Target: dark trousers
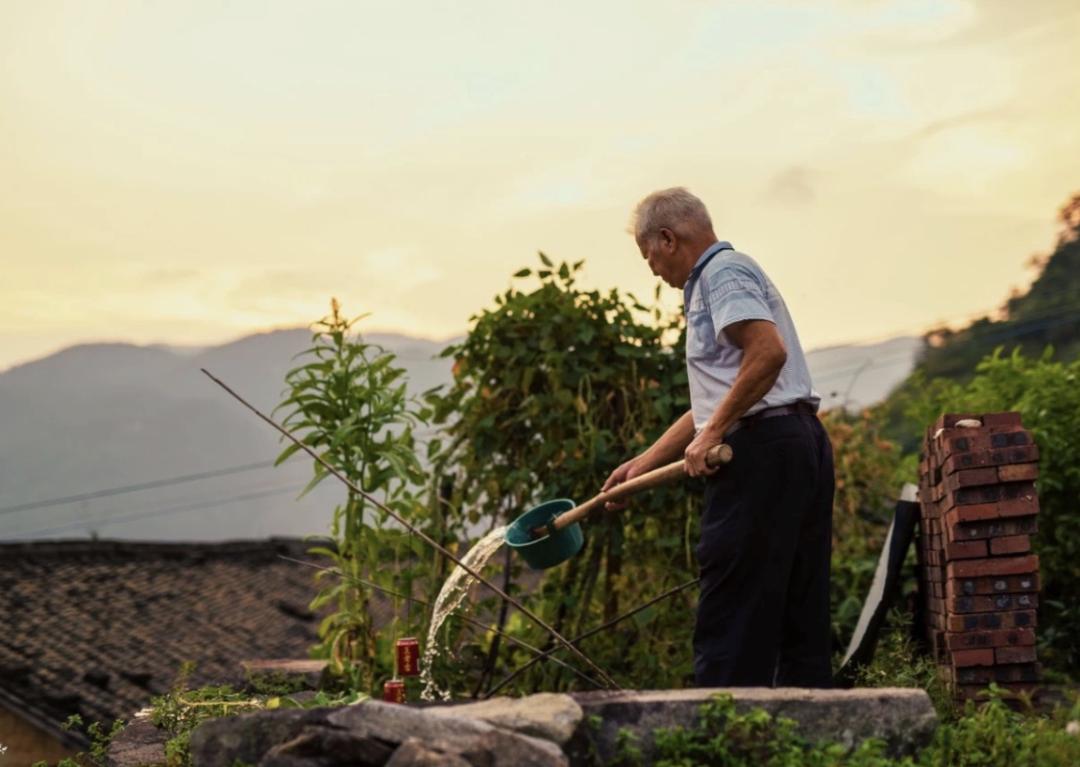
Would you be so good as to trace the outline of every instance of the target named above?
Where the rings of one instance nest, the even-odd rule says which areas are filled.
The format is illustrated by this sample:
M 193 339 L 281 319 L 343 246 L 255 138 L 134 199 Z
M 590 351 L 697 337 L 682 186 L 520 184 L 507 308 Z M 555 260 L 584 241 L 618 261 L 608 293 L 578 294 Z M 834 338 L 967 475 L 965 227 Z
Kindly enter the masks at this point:
M 832 448 L 824 429 L 815 415 L 792 414 L 762 419 L 736 431 L 728 439 L 734 454 L 732 462 L 707 478 L 700 544 L 696 547 L 702 583 L 694 636 L 694 667 L 698 687 L 745 686 L 831 687 L 829 575 L 834 478 Z

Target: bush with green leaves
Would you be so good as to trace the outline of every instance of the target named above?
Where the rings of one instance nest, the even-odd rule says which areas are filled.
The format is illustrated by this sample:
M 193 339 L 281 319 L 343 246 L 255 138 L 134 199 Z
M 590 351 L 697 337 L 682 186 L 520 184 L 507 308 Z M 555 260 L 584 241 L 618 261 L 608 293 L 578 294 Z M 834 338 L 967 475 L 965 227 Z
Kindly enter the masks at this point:
M 895 500 L 900 489 L 897 474 L 900 455 L 895 444 L 883 437 L 879 428 L 868 412 L 853 414 L 837 409 L 822 414 L 822 420 L 833 446 L 835 473 L 831 583 L 831 613 L 835 649 L 843 649 L 852 635 L 871 583 L 892 516 Z
M 495 307 L 474 316 L 468 338 L 445 352 L 454 359 L 454 384 L 436 403 L 435 420 L 443 426 L 446 442 L 441 462 L 454 477 L 451 504 L 475 526 L 488 528 L 507 523 L 539 501 L 556 498 L 585 499 L 595 494 L 612 468 L 643 449 L 688 408 L 686 371 L 678 337 L 681 317 L 666 318 L 628 294 L 583 289 L 576 283 L 582 263 L 555 265 L 543 254 L 534 289 L 511 288 L 496 298 Z M 529 601 L 559 631 L 573 636 L 696 575 L 693 559 L 698 507 L 696 494 L 679 487 L 637 497 L 628 511 L 595 514 L 586 522 L 586 547 L 566 564 L 544 573 Z M 638 614 L 635 620 L 585 641 L 583 649 L 612 673 L 637 686 L 681 686 L 690 672 L 691 593 Z M 497 671 L 505 671 L 531 658 L 516 647 L 500 649 L 499 637 L 479 642 L 457 636 L 451 622 L 452 645 L 461 657 L 480 663 L 458 687 L 483 690 Z M 566 689 L 575 679 L 553 664 L 540 664 L 516 688 L 521 691 Z M 495 622 L 534 644 L 549 646 L 550 639 L 515 615 L 509 617 L 496 604 L 479 606 L 495 616 Z M 533 277 L 530 268 L 517 272 L 518 281 Z M 520 566 L 508 556 L 502 563 L 512 569 Z M 503 574 L 513 588 L 511 569 Z

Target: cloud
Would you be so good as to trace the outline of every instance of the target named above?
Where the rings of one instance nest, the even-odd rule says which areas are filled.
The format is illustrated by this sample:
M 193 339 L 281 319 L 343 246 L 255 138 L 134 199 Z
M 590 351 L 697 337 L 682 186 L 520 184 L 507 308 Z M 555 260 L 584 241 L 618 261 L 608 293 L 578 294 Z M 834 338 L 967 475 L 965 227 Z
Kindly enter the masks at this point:
M 765 191 L 765 199 L 788 205 L 805 205 L 813 202 L 816 196 L 813 184 L 814 173 L 802 166 L 791 166 L 772 177 Z

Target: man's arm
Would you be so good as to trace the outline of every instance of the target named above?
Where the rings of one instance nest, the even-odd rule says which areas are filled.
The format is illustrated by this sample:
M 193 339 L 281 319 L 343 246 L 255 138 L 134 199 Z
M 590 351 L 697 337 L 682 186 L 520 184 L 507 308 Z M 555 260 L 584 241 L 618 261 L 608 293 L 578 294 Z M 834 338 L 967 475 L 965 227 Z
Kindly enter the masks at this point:
M 704 456 L 711 447 L 722 442 L 724 434 L 747 410 L 762 399 L 773 387 L 787 359 L 786 349 L 774 323 L 766 320 L 747 320 L 730 324 L 722 330 L 734 344 L 743 350 L 743 357 L 733 386 L 702 429 L 686 448 L 685 453 L 688 474 L 695 476 L 711 474 L 715 469 L 707 468 Z
M 603 492 L 629 479 L 679 459 L 694 438 L 694 425 L 691 411 L 687 411 L 670 426 L 649 448 L 639 455 L 625 462 L 611 473 L 602 488 Z M 627 506 L 626 502 L 606 504 L 608 509 L 619 509 Z

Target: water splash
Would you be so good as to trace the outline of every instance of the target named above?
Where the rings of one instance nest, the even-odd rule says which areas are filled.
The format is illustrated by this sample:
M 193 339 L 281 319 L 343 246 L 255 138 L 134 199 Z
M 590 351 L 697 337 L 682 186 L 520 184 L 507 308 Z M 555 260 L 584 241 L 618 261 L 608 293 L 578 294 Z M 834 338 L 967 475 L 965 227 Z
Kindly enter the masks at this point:
M 432 619 L 425 644 L 421 675 L 424 686 L 421 696 L 423 700 L 449 700 L 450 692 L 440 688 L 435 682 L 432 672 L 433 662 L 438 653 L 437 636 L 440 627 L 464 599 L 470 587 L 476 580 L 460 566 L 455 566 L 443 585 L 436 599 Z M 503 526 L 493 530 L 475 544 L 461 560 L 466 566 L 479 573 L 504 542 L 507 528 Z

